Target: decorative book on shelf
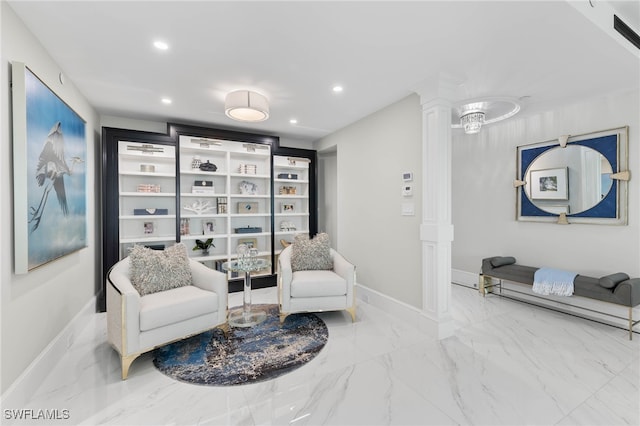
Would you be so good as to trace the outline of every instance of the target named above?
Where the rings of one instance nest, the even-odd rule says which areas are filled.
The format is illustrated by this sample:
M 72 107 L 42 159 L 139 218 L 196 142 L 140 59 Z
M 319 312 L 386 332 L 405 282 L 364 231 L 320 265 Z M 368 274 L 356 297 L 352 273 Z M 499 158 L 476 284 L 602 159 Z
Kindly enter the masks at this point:
M 192 188 L 192 193 L 206 193 L 210 194 L 215 192 L 215 187 L 213 181 L 203 180 L 195 180 L 193 185 Z
M 247 164 L 241 163 L 238 169 L 238 173 L 243 174 L 257 175 L 257 165 L 253 164 Z
M 152 193 L 157 193 L 161 192 L 161 190 L 160 185 L 152 184 L 138 184 L 137 188 L 137 192 Z
M 168 209 L 164 209 L 149 208 L 145 209 L 134 209 L 134 215 L 168 215 Z
M 277 177 L 279 178 L 277 179 L 285 179 L 296 180 L 298 179 L 298 175 L 297 174 L 285 173 L 279 173 Z
M 235 232 L 240 234 L 251 233 L 261 233 L 263 228 L 259 227 L 254 227 L 248 226 L 246 227 L 235 228 Z
M 227 199 L 224 197 L 218 197 L 217 200 L 217 213 L 220 214 L 224 214 L 228 213 L 227 204 Z
M 282 195 L 296 195 L 297 191 L 296 187 L 292 186 L 281 186 L 279 190 L 279 194 Z

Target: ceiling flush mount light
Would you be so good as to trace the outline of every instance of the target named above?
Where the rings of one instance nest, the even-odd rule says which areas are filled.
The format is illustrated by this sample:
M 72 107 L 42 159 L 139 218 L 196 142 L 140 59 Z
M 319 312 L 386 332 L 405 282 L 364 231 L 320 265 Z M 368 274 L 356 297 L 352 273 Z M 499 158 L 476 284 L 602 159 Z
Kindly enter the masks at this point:
M 481 111 L 474 112 L 469 112 L 464 115 L 460 117 L 460 123 L 464 130 L 465 134 L 474 134 L 479 132 L 485 120 L 485 113 Z
M 167 43 L 159 40 L 158 40 L 153 43 L 153 44 L 156 49 L 161 50 L 168 50 L 169 47 Z
M 269 115 L 269 106 L 266 97 L 256 92 L 245 90 L 239 90 L 228 93 L 225 100 L 225 114 L 234 120 L 246 122 L 259 122 L 268 119 Z
M 332 88 L 333 92 L 338 93 L 344 92 L 343 91 L 343 87 L 339 85 L 337 85 Z
M 172 103 L 172 100 L 169 98 L 162 98 L 161 101 L 163 104 L 168 105 Z
M 474 134 L 479 133 L 483 125 L 489 124 L 501 121 L 511 117 L 518 113 L 520 109 L 520 105 L 514 98 L 489 98 L 464 101 L 460 103 L 452 109 L 452 122 L 455 123 L 459 120 L 459 124 L 453 124 L 451 128 L 462 128 L 466 134 Z

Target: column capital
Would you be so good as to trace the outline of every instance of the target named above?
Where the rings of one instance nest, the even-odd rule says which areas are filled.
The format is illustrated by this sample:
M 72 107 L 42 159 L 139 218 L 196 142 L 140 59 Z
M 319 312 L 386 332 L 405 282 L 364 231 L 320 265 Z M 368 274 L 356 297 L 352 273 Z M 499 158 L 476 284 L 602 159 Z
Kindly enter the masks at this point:
M 464 79 L 449 73 L 437 73 L 416 84 L 412 90 L 420 96 L 420 102 L 424 110 L 432 106 L 441 105 L 450 107 L 460 97 L 459 92 L 460 85 L 463 83 Z

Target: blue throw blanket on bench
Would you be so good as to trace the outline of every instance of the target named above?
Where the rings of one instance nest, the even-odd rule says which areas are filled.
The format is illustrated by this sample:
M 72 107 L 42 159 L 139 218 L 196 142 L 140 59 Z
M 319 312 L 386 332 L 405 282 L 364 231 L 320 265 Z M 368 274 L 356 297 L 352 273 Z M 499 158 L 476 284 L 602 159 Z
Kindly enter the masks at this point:
M 574 279 L 577 275 L 577 273 L 561 270 L 549 268 L 541 268 L 536 271 L 534 275 L 533 292 L 543 295 L 548 295 L 569 296 L 573 295 L 574 287 Z

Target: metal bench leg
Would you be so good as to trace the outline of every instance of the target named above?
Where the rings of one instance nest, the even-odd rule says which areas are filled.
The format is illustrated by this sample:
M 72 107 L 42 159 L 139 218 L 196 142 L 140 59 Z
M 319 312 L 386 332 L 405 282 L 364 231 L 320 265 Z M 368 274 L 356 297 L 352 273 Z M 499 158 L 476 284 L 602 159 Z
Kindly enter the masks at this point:
M 634 326 L 633 319 L 633 307 L 629 307 L 629 340 L 632 340 L 633 334 L 633 324 Z

